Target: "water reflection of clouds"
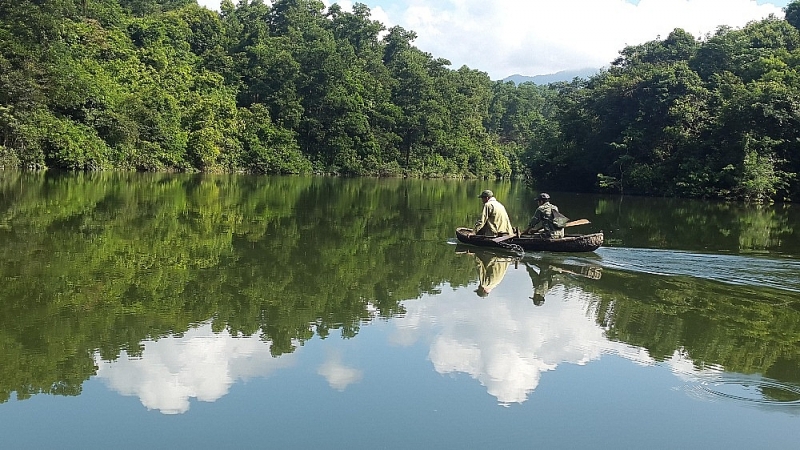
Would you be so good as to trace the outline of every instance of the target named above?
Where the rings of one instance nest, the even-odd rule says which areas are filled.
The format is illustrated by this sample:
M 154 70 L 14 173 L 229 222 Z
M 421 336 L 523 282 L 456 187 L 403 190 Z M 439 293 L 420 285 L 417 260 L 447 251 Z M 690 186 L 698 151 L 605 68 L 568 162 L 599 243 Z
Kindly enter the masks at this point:
M 230 387 L 234 382 L 255 377 L 264 377 L 279 369 L 291 366 L 296 358 L 296 353 L 273 358 L 270 353 L 270 346 L 257 338 L 235 338 L 225 332 L 215 334 L 209 324 L 190 330 L 180 337 L 164 338 L 157 341 L 144 342 L 143 358 L 129 359 L 124 352 L 117 361 L 103 362 L 97 355 L 98 376 L 111 388 L 123 395 L 139 397 L 142 404 L 149 409 L 156 409 L 165 414 L 176 414 L 186 412 L 189 408 L 191 398 L 209 402 L 215 401 L 228 393 Z
M 464 373 L 478 381 L 501 404 L 523 403 L 538 386 L 544 373 L 556 370 L 560 364 L 586 364 L 606 354 L 613 354 L 642 365 L 660 365 L 649 356 L 646 349 L 607 340 L 603 329 L 596 321 L 594 307 L 598 300 L 576 284 L 557 282 L 547 293 L 547 301 L 539 307 L 531 303 L 532 280 L 523 267 L 509 269 L 503 281 L 485 297 L 476 296 L 471 285 L 404 302 L 405 314 L 390 321 L 392 343 L 405 347 L 420 341 L 428 347 L 428 356 L 435 370 L 441 374 Z M 98 377 L 114 390 L 124 395 L 137 396 L 145 407 L 167 414 L 184 413 L 190 408 L 190 399 L 212 402 L 227 394 L 233 383 L 255 377 L 265 377 L 276 371 L 294 365 L 298 353 L 272 358 L 269 344 L 257 338 L 235 338 L 226 332 L 214 333 L 208 323 L 178 336 L 144 343 L 143 357 L 131 359 L 124 355 L 115 362 L 103 362 L 97 355 Z M 664 363 L 686 384 L 690 393 L 704 399 L 724 398 L 766 405 L 778 404 L 763 398 L 762 390 L 780 391 L 783 397 L 800 398 L 800 389 L 755 377 L 741 378 L 737 375 L 728 375 L 720 368 L 696 368 L 690 359 L 677 352 L 674 357 Z M 337 350 L 332 349 L 317 367 L 317 374 L 325 378 L 331 388 L 341 391 L 362 380 L 364 372 L 346 364 Z M 800 400 L 787 402 L 796 409 Z
M 406 303 L 406 316 L 395 320 L 396 329 L 393 339 L 396 344 L 407 345 L 422 338 L 430 341 L 429 357 L 436 371 L 443 374 L 459 372 L 468 374 L 487 388 L 488 393 L 504 404 L 524 402 L 537 386 L 543 373 L 556 369 L 559 364 L 568 363 L 581 365 L 598 358 L 605 353 L 613 353 L 647 364 L 649 358 L 627 345 L 608 341 L 589 310 L 592 296 L 576 287 L 566 288 L 560 284 L 549 291 L 546 304 L 540 307 L 532 305 L 529 297 L 530 281 L 525 281 L 526 273 L 520 270 L 511 270 L 506 281 L 485 298 L 476 298 L 466 289 Z
M 646 349 L 608 340 L 595 320 L 594 295 L 577 287 L 558 283 L 547 292 L 547 301 L 541 306 L 534 306 L 530 300 L 531 282 L 525 270 L 510 270 L 504 281 L 486 297 L 475 296 L 472 285 L 404 302 L 405 316 L 392 318 L 390 341 L 395 345 L 410 346 L 419 341 L 429 347 L 428 356 L 435 370 L 441 374 L 464 373 L 477 380 L 502 404 L 524 403 L 539 384 L 544 373 L 556 370 L 560 364 L 584 365 L 606 354 L 616 355 L 641 365 L 665 365 L 685 383 L 687 392 L 703 400 L 730 399 L 765 406 L 791 407 L 793 412 L 800 409 L 800 389 L 761 378 L 727 374 L 719 367 L 696 368 L 692 361 L 679 352 L 666 362 L 658 363 L 649 356 Z M 191 398 L 211 403 L 226 395 L 234 382 L 265 376 L 294 365 L 302 346 L 294 353 L 272 358 L 269 344 L 257 338 L 236 338 L 225 332 L 215 333 L 205 324 L 182 335 L 145 342 L 142 358 L 129 358 L 124 354 L 116 361 L 104 362 L 97 355 L 98 377 L 119 394 L 138 397 L 144 406 L 170 415 L 189 411 Z M 341 391 L 362 380 L 364 372 L 345 363 L 338 349 L 331 349 L 317 368 L 317 374 L 325 378 L 331 388 Z M 761 390 L 779 391 L 791 401 L 766 400 Z
M 364 373 L 360 370 L 349 367 L 343 364 L 340 353 L 333 352 L 329 354 L 328 359 L 318 368 L 318 374 L 324 377 L 332 388 L 343 392 L 348 386 L 361 380 Z

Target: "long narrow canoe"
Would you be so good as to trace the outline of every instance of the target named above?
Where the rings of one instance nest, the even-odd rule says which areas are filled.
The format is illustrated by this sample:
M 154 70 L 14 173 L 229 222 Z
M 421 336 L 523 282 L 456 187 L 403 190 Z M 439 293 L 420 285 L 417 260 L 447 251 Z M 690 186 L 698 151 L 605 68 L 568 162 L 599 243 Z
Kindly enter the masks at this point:
M 490 237 L 474 234 L 473 230 L 469 228 L 456 228 L 456 237 L 462 243 L 485 247 L 506 248 L 509 246 L 502 244 L 515 244 L 527 251 L 575 252 L 591 252 L 603 245 L 604 236 L 602 232 L 582 235 L 567 235 L 562 238 L 547 238 L 540 235 L 526 235 L 514 237 L 501 242 L 496 242 Z

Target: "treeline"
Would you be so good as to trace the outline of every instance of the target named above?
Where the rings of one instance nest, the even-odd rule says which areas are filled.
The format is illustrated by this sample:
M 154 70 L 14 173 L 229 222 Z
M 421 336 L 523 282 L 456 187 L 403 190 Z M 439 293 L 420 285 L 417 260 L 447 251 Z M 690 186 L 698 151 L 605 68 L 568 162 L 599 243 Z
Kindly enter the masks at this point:
M 344 175 L 490 177 L 528 176 L 538 187 L 675 196 L 791 199 L 800 189 L 796 175 L 800 169 L 800 84 L 798 80 L 800 1 L 787 5 L 786 20 L 772 17 L 736 30 L 724 27 L 700 40 L 678 28 L 666 38 L 623 49 L 619 58 L 593 78 L 543 86 L 493 82 L 486 73 L 469 68 L 449 69 L 450 63 L 414 47 L 415 32 L 374 22 L 366 5 L 356 3 L 351 13 L 315 0 L 223 1 L 220 14 L 198 6 L 195 0 L 23 0 L 0 3 L 0 166 L 33 169 L 243 172 L 258 173 L 330 173 Z
M 242 1 L 237 5 L 225 0 L 219 13 L 198 6 L 194 0 L 25 0 L 0 4 L 0 158 L 7 167 L 89 170 L 112 168 L 148 171 L 244 171 L 254 173 L 333 173 L 346 175 L 507 176 L 521 169 L 516 159 L 485 126 L 493 85 L 485 73 L 469 69 L 449 70 L 449 61 L 437 59 L 411 45 L 416 34 L 398 27 L 388 29 L 370 18 L 369 8 L 357 3 L 351 12 L 313 0 Z
M 547 137 L 529 148 L 530 166 L 534 177 L 543 184 L 588 191 L 595 190 L 652 195 L 691 197 L 729 197 L 761 200 L 797 198 L 800 188 L 797 178 L 800 167 L 800 47 L 800 1 L 787 5 L 785 20 L 772 17 L 737 30 L 721 26 L 714 35 L 699 41 L 681 29 L 674 30 L 667 38 L 625 48 L 609 68 L 590 79 L 551 85 L 555 92 L 552 118 L 557 137 Z

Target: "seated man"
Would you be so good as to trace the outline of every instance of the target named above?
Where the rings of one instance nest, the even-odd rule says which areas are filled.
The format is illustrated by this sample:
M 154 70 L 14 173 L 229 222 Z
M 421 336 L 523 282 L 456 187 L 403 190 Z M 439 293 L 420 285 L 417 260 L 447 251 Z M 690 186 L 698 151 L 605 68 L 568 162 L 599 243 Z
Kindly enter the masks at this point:
M 549 202 L 550 196 L 546 193 L 541 193 L 537 199 L 538 207 L 533 216 L 530 220 L 527 228 L 522 234 L 531 234 L 537 232 L 541 232 L 544 236 L 554 238 L 560 238 L 564 237 L 564 230 L 563 226 L 568 220 L 558 211 L 558 207 Z
M 514 234 L 506 209 L 494 196 L 492 190 L 484 190 L 479 196 L 484 203 L 481 216 L 476 223 L 473 229 L 476 235 L 495 236 L 505 234 Z

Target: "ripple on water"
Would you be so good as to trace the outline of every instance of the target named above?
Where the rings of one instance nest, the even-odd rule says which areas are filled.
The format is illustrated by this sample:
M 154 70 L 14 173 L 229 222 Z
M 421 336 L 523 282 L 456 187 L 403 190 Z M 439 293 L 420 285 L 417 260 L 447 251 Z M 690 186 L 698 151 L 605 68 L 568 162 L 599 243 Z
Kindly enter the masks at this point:
M 694 382 L 686 385 L 686 390 L 691 396 L 703 400 L 726 400 L 774 408 L 789 409 L 800 414 L 800 386 L 789 384 L 766 378 L 732 374 L 710 376 L 695 376 Z

